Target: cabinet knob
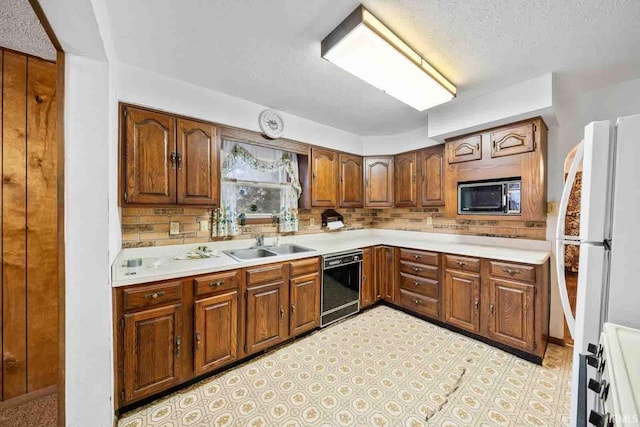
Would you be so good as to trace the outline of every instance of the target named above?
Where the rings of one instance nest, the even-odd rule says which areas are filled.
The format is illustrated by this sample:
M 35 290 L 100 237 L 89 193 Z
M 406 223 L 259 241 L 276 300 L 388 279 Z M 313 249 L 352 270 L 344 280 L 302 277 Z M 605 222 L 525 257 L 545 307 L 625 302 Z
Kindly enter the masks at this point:
M 417 267 L 415 267 L 413 268 L 414 272 L 418 272 L 422 271 L 422 269 Z
M 295 304 L 291 304 L 291 311 L 294 312 L 295 312 Z
M 281 305 L 280 308 L 280 313 L 282 319 L 284 316 L 284 309 Z
M 478 312 L 479 308 L 479 300 L 477 299 L 475 299 L 474 304 L 475 311 Z
M 421 303 L 419 299 L 415 299 L 415 304 L 420 305 Z
M 494 303 L 490 303 L 489 306 L 490 313 L 494 313 Z
M 176 356 L 180 356 L 181 354 L 181 347 L 182 343 L 181 336 L 177 336 L 175 345 L 176 349 L 175 350 Z
M 416 281 L 413 282 L 414 286 L 420 286 L 421 284 L 420 282 Z
M 413 258 L 416 259 L 420 259 L 421 257 L 421 255 L 413 255 Z
M 200 348 L 201 338 L 201 334 L 198 332 L 195 333 L 196 346 L 196 350 L 197 352 Z
M 217 287 L 223 285 L 224 285 L 224 281 L 218 281 L 214 282 L 211 282 L 209 285 L 209 287 Z

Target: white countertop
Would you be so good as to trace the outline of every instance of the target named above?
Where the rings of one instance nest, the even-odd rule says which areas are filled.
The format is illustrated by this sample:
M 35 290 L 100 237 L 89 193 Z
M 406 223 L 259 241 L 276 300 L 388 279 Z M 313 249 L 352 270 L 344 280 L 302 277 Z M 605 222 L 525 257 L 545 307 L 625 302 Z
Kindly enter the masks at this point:
M 329 232 L 308 235 L 299 235 L 280 237 L 280 244 L 294 243 L 314 250 L 310 252 L 270 257 L 240 262 L 223 253 L 224 250 L 241 249 L 247 248 L 254 244 L 255 240 L 237 240 L 156 247 L 122 249 L 112 267 L 112 286 L 115 287 L 190 276 L 277 262 L 292 260 L 378 245 L 385 245 L 470 256 L 532 264 L 543 264 L 550 256 L 551 242 L 531 240 L 430 233 L 408 231 L 373 229 Z M 205 246 L 219 253 L 218 257 L 194 260 L 175 260 L 174 256 L 181 256 L 199 246 Z M 143 265 L 137 269 L 135 275 L 131 274 L 132 269 L 123 266 L 126 260 L 133 258 L 143 258 Z M 265 244 L 270 245 L 275 240 L 267 238 Z

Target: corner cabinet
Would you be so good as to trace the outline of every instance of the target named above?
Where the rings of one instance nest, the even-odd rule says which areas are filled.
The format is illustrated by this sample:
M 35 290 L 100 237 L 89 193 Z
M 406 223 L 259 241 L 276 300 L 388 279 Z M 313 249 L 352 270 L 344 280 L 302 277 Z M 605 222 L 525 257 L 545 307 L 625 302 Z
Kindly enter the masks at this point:
M 395 197 L 395 207 L 417 207 L 417 186 L 416 182 L 417 168 L 417 154 L 415 151 L 395 156 L 394 175 L 395 187 L 394 191 Z
M 393 156 L 381 156 L 379 157 L 366 157 L 364 161 L 365 195 L 365 207 L 372 208 L 384 208 L 393 207 L 394 203 L 394 160 Z
M 339 196 L 339 203 L 340 207 L 356 208 L 360 208 L 364 206 L 363 175 L 363 157 L 341 153 L 339 156 L 340 171 Z
M 217 206 L 219 202 L 219 146 L 216 126 L 207 123 L 183 119 L 169 114 L 128 106 L 121 107 L 123 129 L 120 141 L 120 155 L 122 202 L 126 205 L 143 205 L 147 204 L 164 205 L 193 205 L 210 207 Z
M 312 182 L 311 187 L 312 207 L 321 207 L 334 208 L 338 206 L 338 199 L 339 157 L 338 153 L 334 151 L 312 148 L 311 155 Z

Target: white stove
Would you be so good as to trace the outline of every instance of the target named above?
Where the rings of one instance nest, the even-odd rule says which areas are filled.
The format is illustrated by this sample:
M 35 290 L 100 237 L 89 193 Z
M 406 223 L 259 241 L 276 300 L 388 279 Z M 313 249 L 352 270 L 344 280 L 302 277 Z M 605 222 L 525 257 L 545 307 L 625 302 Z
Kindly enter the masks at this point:
M 588 420 L 590 424 L 601 427 L 613 427 L 640 426 L 640 330 L 630 328 L 609 323 L 604 323 L 599 346 L 589 345 L 590 354 L 586 356 L 586 364 L 595 369 L 595 373 L 587 381 L 587 387 L 590 391 L 586 393 L 587 407 L 592 408 L 589 413 Z

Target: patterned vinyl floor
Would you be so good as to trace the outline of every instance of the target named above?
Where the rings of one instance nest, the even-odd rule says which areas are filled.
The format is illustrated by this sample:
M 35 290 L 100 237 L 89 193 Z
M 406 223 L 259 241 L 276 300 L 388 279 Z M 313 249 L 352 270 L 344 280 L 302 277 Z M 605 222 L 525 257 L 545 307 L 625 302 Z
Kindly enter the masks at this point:
M 543 366 L 532 364 L 487 345 L 387 307 L 378 307 L 327 328 L 218 376 L 208 379 L 126 415 L 119 422 L 119 427 L 168 426 L 427 426 L 553 426 L 568 425 L 571 379 L 571 349 L 552 345 L 548 347 Z

